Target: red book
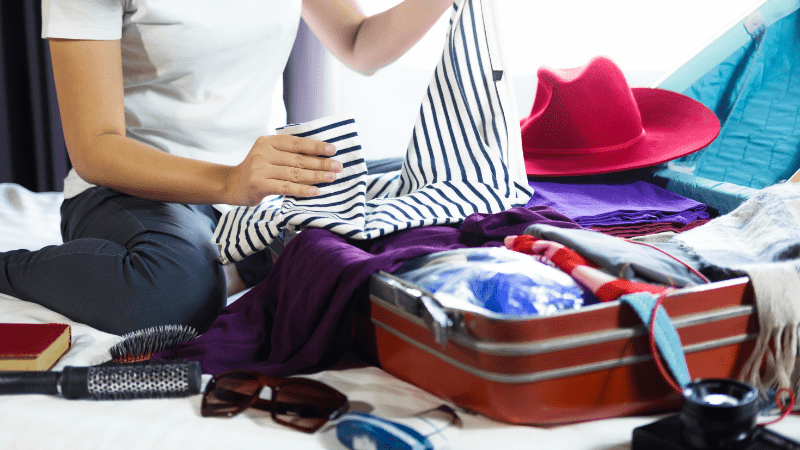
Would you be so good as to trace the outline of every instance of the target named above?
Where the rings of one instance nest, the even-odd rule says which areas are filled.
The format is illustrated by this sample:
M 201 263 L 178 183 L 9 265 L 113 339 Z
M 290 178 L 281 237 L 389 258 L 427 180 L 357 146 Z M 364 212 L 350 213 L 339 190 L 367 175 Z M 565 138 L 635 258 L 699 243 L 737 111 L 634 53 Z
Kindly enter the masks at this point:
M 60 357 L 64 355 L 71 346 L 71 329 L 69 325 L 56 323 L 37 324 L 31 323 L 0 323 L 0 370 L 13 371 L 27 370 L 36 371 L 46 371 L 53 367 Z

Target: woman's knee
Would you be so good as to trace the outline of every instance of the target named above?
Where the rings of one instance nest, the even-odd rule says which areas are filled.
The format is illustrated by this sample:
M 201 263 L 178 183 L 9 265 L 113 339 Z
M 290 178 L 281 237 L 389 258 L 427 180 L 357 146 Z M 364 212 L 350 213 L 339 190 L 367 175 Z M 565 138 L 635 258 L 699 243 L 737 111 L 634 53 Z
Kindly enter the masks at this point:
M 117 295 L 117 309 L 126 310 L 128 314 L 120 315 L 128 318 L 120 321 L 117 326 L 131 331 L 153 326 L 174 324 L 192 326 L 202 333 L 207 330 L 227 302 L 227 288 L 224 272 L 221 265 L 209 256 L 207 251 L 182 252 L 181 258 L 158 256 L 154 256 L 154 252 L 141 253 L 133 250 L 126 257 L 126 265 L 130 267 L 126 289 Z
M 217 261 L 220 252 L 211 242 L 215 220 L 207 208 L 148 201 L 101 188 L 95 188 L 71 201 L 66 215 L 77 219 L 65 227 L 74 246 L 83 241 L 90 242 L 95 248 L 83 263 L 83 278 L 91 284 L 87 286 L 76 286 L 77 290 L 85 293 L 79 315 L 96 328 L 118 334 L 157 325 L 170 324 L 190 325 L 202 332 L 210 326 L 227 300 L 224 272 Z

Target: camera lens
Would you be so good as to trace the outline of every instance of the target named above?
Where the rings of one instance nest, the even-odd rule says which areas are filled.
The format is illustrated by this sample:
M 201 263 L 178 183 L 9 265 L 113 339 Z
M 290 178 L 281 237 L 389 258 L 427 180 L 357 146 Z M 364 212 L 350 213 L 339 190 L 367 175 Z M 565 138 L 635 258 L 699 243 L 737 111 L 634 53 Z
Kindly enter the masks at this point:
M 684 406 L 679 416 L 682 427 L 682 437 L 689 446 L 696 449 L 708 449 L 733 450 L 746 448 L 752 440 L 758 412 L 758 391 L 750 385 L 733 380 L 719 379 L 709 379 L 694 382 L 687 385 L 683 392 L 685 399 Z

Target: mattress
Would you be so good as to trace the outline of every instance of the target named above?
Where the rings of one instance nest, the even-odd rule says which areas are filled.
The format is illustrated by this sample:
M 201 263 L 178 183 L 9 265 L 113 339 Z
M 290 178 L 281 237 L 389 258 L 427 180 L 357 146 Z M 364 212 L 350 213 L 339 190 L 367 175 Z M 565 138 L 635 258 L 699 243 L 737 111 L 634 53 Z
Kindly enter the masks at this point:
M 176 399 L 119 400 L 115 401 L 70 400 L 44 395 L 0 396 L 0 448 L 5 450 L 54 449 L 193 449 L 246 448 L 267 445 L 271 448 L 314 449 L 344 449 L 335 436 L 335 431 L 330 425 L 311 436 L 274 424 L 265 413 L 253 409 L 233 418 L 204 418 L 200 416 L 200 395 Z M 458 449 L 530 448 L 530 442 L 537 442 L 537 448 L 591 449 L 629 449 L 633 428 L 652 422 L 660 417 L 628 417 L 553 427 L 537 427 L 505 424 L 459 409 L 463 425 L 451 447 Z M 354 410 L 369 412 L 388 419 L 412 415 L 446 402 L 348 354 L 333 368 L 307 376 L 331 385 L 348 395 Z M 0 187 L 0 251 L 21 248 L 33 249 L 60 242 L 58 208 L 62 200 L 61 193 L 33 193 L 15 184 L 3 183 Z M 108 348 L 120 340 L 119 336 L 104 333 L 35 304 L 0 294 L 0 320 L 4 322 L 63 322 L 72 325 L 73 345 L 54 369 L 95 364 L 108 360 Z M 800 417 L 793 416 L 771 426 L 773 430 L 795 439 L 800 439 Z M 203 383 L 210 377 L 204 374 Z

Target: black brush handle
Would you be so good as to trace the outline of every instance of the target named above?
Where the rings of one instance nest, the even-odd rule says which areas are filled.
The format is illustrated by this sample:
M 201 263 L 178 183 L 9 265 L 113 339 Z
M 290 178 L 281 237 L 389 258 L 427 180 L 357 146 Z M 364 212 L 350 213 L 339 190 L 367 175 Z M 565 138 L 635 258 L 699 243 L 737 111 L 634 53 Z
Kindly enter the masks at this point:
M 0 395 L 17 394 L 40 394 L 59 395 L 59 381 L 61 374 L 60 372 L 37 371 L 0 371 Z
M 60 380 L 61 394 L 64 397 L 70 399 L 79 399 L 93 397 L 89 390 L 88 376 L 90 368 L 88 367 L 79 367 L 65 366 Z

